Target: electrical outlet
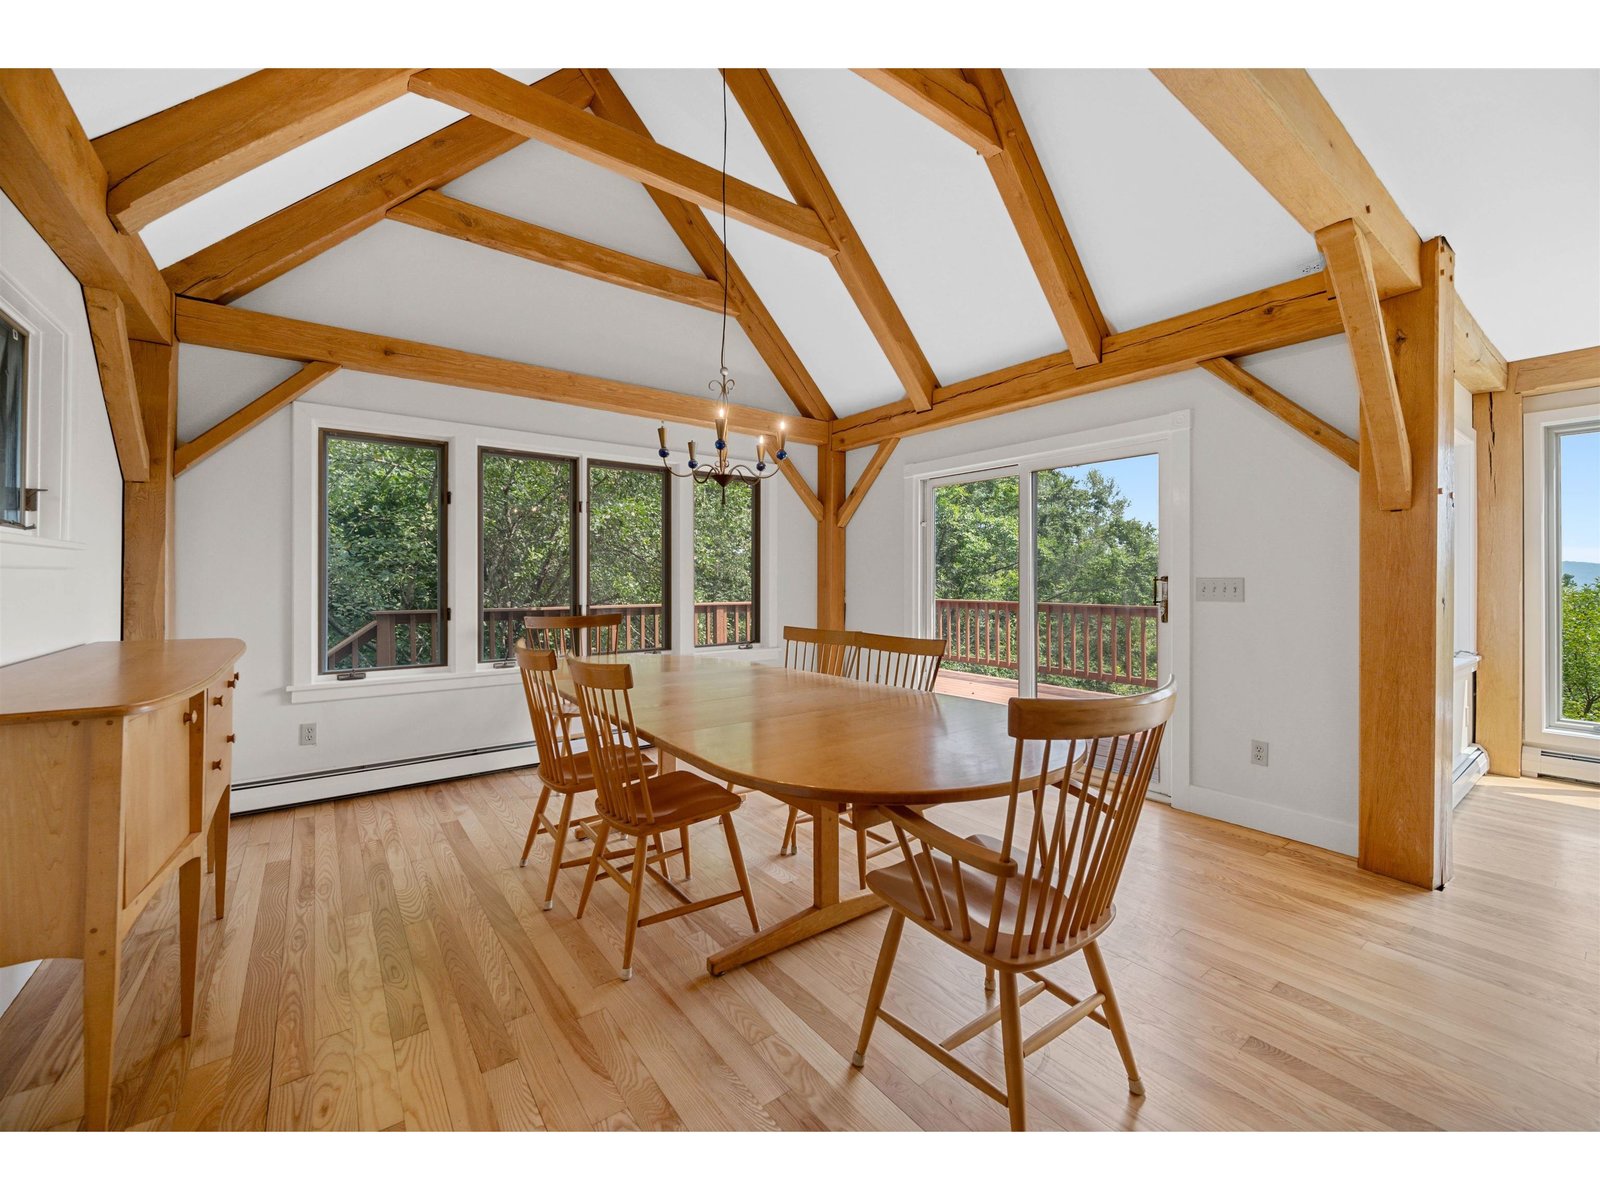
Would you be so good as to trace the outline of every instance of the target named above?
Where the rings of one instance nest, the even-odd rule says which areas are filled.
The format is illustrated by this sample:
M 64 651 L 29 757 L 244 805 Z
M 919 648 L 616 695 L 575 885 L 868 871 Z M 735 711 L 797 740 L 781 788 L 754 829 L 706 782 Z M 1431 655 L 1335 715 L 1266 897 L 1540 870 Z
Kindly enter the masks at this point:
M 1301 267 L 1298 272 L 1299 277 L 1304 277 L 1316 274 L 1322 272 L 1325 268 L 1325 259 L 1319 255 L 1316 259 Z
M 1268 756 L 1269 746 L 1266 741 L 1252 740 L 1250 760 L 1253 765 L 1264 767 L 1268 766 Z
M 1196 600 L 1201 601 L 1243 603 L 1245 598 L 1245 581 L 1243 577 L 1196 577 Z
M 304 723 L 299 726 L 299 734 L 298 745 L 303 746 L 315 746 L 317 742 L 317 727 L 315 723 Z

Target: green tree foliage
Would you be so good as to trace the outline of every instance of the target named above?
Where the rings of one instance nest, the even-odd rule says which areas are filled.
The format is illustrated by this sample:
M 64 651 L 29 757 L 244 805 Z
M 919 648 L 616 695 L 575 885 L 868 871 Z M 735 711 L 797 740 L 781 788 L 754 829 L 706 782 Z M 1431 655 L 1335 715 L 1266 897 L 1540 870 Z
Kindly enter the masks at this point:
M 1043 603 L 1149 604 L 1153 577 L 1158 573 L 1158 538 L 1154 525 L 1128 516 L 1129 501 L 1113 479 L 1092 468 L 1080 475 L 1065 471 L 1042 471 L 1035 476 L 1038 599 Z
M 482 456 L 480 493 L 483 608 L 554 612 L 575 610 L 576 601 L 573 513 L 576 464 L 573 460 L 488 452 Z M 480 655 L 485 661 L 509 658 L 520 629 L 520 614 L 485 616 Z
M 1019 485 L 1016 477 L 998 478 L 935 488 L 935 529 L 936 597 L 947 599 L 979 599 L 997 601 L 1018 600 Z
M 1572 574 L 1564 574 L 1561 588 L 1561 670 L 1562 714 L 1565 719 L 1591 722 L 1600 721 L 1600 579 L 1580 587 Z
M 694 583 L 696 604 L 747 602 L 753 599 L 755 578 L 754 535 L 758 498 L 756 486 L 735 481 L 724 488 L 709 484 L 694 486 Z M 702 645 L 747 642 L 756 639 L 757 633 L 745 620 L 731 621 L 722 639 L 708 617 L 696 615 L 696 643 Z
M 666 592 L 668 475 L 661 469 L 595 465 L 589 467 L 587 516 L 588 532 L 588 600 L 591 611 L 626 605 L 659 605 L 664 615 Z M 654 649 L 665 644 L 667 633 L 665 619 L 628 616 L 622 644 Z
M 372 621 L 375 612 L 396 610 L 437 610 L 441 607 L 442 549 L 441 494 L 444 449 L 436 445 L 366 439 L 335 434 L 326 440 L 326 552 L 327 648 L 331 648 Z M 400 662 L 435 663 L 431 623 L 419 627 L 419 645 L 400 647 Z M 376 665 L 370 641 L 351 665 L 361 667 Z

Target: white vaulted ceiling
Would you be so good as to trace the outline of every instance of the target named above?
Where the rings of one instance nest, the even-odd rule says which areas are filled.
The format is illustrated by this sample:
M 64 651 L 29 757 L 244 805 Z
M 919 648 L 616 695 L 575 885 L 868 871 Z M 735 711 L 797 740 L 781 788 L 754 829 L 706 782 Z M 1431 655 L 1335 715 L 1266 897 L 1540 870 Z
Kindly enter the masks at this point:
M 1315 71 L 1314 78 L 1422 237 L 1445 234 L 1457 253 L 1459 290 L 1487 333 L 1512 360 L 1600 342 L 1600 71 Z M 1292 277 L 1317 263 L 1315 243 L 1147 71 L 1054 69 L 1006 73 L 1106 318 L 1114 329 L 1127 329 Z M 1063 348 L 1063 342 L 984 163 L 974 151 L 847 70 L 776 70 L 773 77 L 941 382 L 947 383 Z M 717 315 L 384 221 L 238 301 L 245 307 L 702 395 L 717 366 Z M 142 232 L 159 266 L 178 260 L 458 119 L 450 107 L 407 95 L 312 141 L 167 215 Z M 737 223 L 729 224 L 729 247 L 837 413 L 844 416 L 902 396 L 897 378 L 826 258 Z M 530 142 L 444 187 L 458 198 L 687 271 L 697 268 L 639 185 L 545 146 Z M 722 86 L 712 69 L 622 69 L 614 75 L 658 141 L 715 166 L 721 157 Z M 246 74 L 215 70 L 61 70 L 59 78 L 91 138 Z M 740 402 L 785 412 L 792 406 L 736 324 L 728 345 Z M 784 197 L 788 192 L 739 109 L 730 98 L 729 173 Z M 509 70 L 526 83 L 546 70 Z

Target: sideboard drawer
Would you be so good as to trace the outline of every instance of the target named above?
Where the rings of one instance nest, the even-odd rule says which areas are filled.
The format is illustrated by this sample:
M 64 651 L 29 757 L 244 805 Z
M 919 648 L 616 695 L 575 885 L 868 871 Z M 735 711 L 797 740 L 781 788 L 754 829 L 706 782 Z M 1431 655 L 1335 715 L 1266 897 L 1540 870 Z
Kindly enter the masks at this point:
M 190 834 L 198 832 L 198 813 L 193 811 L 190 785 L 192 756 L 202 749 L 198 695 L 192 700 L 177 702 L 127 718 L 124 729 L 123 814 L 124 844 L 124 904 L 130 903 L 158 873 Z
M 208 690 L 205 707 L 205 750 L 202 772 L 204 783 L 205 812 L 208 818 L 230 781 L 234 733 L 234 709 L 236 694 L 237 673 L 217 682 Z

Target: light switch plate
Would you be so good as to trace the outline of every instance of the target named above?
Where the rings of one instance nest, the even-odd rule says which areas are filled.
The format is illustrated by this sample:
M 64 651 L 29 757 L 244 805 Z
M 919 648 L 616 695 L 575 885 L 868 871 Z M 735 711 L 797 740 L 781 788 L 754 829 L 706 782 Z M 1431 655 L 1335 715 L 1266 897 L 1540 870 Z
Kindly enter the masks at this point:
M 1245 598 L 1245 582 L 1243 577 L 1196 577 L 1196 599 L 1200 601 L 1221 602 L 1243 602 Z

